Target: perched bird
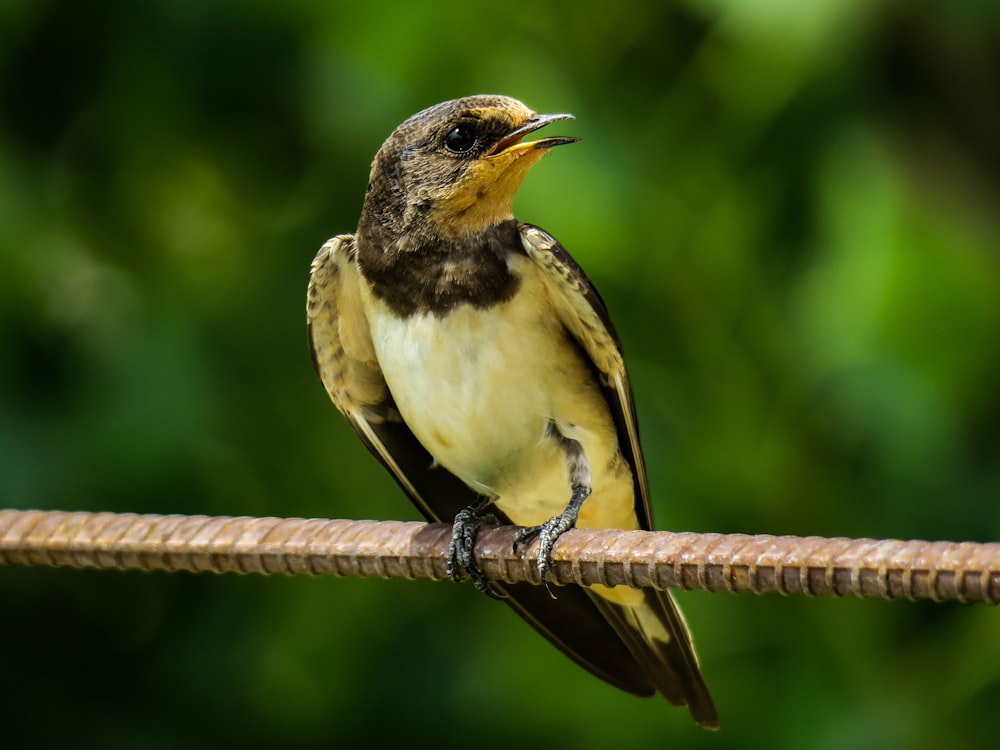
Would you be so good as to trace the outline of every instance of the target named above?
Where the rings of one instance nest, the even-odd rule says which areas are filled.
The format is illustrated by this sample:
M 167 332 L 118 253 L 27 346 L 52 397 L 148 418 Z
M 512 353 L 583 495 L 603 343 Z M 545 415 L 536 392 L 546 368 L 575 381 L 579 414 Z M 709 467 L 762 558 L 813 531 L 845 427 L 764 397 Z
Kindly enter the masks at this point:
M 454 523 L 448 571 L 457 578 L 464 569 L 480 590 L 502 598 L 552 643 L 593 674 L 622 689 L 642 696 L 658 692 L 675 705 L 687 705 L 699 726 L 717 728 L 718 714 L 702 677 L 686 623 L 669 594 L 621 587 L 566 587 L 553 599 L 546 587 L 490 583 L 472 555 L 477 529 L 487 519 L 519 525 L 516 549 L 538 538 L 538 568 L 544 584 L 558 536 L 572 527 L 650 529 L 652 515 L 632 393 L 619 342 L 601 297 L 568 252 L 546 231 L 513 218 L 511 201 L 529 169 L 552 148 L 578 140 L 567 136 L 524 141 L 531 132 L 572 115 L 540 115 L 508 96 L 472 96 L 438 104 L 414 115 L 395 130 L 375 155 L 357 233 L 329 239 L 313 260 L 306 313 L 315 367 L 334 404 L 427 519 Z

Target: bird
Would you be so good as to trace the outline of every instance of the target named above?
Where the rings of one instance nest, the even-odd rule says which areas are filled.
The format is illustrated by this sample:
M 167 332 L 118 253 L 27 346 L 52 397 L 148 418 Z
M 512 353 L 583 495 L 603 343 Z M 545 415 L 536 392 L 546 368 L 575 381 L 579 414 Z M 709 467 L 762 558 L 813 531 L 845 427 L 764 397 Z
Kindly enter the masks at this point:
M 537 113 L 518 100 L 500 95 L 474 95 L 443 102 L 418 112 L 396 128 L 375 154 L 356 232 L 334 236 L 323 245 L 312 263 L 307 295 L 307 322 L 314 365 L 328 395 L 359 437 L 428 520 L 453 524 L 447 571 L 455 581 L 468 576 L 480 590 L 507 603 L 537 631 L 583 668 L 614 686 L 642 697 L 657 694 L 688 710 L 699 727 L 717 729 L 719 715 L 703 677 L 686 621 L 669 593 L 618 586 L 561 587 L 556 597 L 547 586 L 554 545 L 571 528 L 651 529 L 653 518 L 633 395 L 620 344 L 603 300 L 579 265 L 550 233 L 513 217 L 512 200 L 530 168 L 554 148 L 580 140 L 566 135 L 527 140 L 535 131 L 573 115 Z M 488 581 L 473 556 L 476 535 L 484 523 L 516 524 L 515 551 L 521 553 L 537 539 L 540 585 Z

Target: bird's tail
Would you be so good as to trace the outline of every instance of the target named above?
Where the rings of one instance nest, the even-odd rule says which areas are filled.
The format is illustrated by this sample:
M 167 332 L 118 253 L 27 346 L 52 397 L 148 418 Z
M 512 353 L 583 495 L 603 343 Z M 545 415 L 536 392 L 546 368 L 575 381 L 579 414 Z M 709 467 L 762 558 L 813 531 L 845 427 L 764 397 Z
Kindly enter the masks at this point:
M 718 714 L 713 700 L 703 679 L 688 626 L 680 610 L 669 593 L 651 590 L 637 590 L 624 587 L 608 588 L 596 586 L 589 588 L 594 602 L 611 624 L 659 693 L 675 705 L 688 707 L 695 721 L 705 729 L 717 729 L 719 725 Z

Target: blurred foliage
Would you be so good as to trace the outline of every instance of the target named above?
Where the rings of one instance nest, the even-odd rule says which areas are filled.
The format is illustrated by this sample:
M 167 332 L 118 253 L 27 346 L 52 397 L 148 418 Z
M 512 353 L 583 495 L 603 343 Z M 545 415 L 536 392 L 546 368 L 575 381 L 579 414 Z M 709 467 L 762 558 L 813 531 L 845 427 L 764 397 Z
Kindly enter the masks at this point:
M 541 111 L 575 112 L 563 131 L 584 141 L 552 156 L 527 179 L 515 210 L 561 238 L 602 289 L 624 339 L 635 386 L 660 526 L 696 530 L 988 540 L 1000 538 L 1000 5 L 987 3 L 745 1 L 489 4 L 452 3 L 8 1 L 0 5 L 0 502 L 8 507 L 412 519 L 417 515 L 332 408 L 311 369 L 304 328 L 304 292 L 310 259 L 326 237 L 355 227 L 372 154 L 396 124 L 425 105 L 471 93 L 509 93 Z M 684 712 L 618 693 L 573 666 L 506 610 L 463 586 L 404 581 L 304 580 L 11 569 L 0 571 L 0 723 L 5 747 L 184 748 L 382 746 L 572 747 L 979 748 L 996 740 L 992 712 L 1000 703 L 999 614 L 988 607 L 682 594 L 724 722 L 719 735 L 698 732 Z

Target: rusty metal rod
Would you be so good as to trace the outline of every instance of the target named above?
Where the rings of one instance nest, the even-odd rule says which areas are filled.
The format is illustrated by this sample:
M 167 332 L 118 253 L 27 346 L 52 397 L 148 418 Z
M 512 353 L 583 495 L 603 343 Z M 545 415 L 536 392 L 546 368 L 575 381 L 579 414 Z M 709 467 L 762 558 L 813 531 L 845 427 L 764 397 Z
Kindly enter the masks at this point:
M 580 529 L 567 532 L 555 546 L 552 582 L 556 584 L 596 584 L 717 591 L 896 598 L 1000 602 L 1000 543 L 963 543 L 729 534 L 708 534 Z M 0 565 L 92 567 L 120 569 L 369 576 L 444 579 L 451 525 L 398 522 L 0 510 Z M 487 577 L 506 582 L 539 581 L 532 545 L 522 558 L 512 553 L 514 527 L 484 528 L 476 545 L 476 554 Z

